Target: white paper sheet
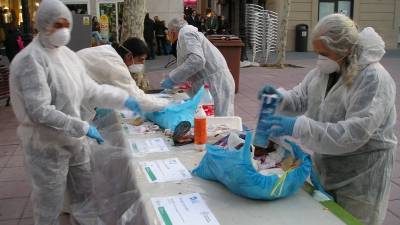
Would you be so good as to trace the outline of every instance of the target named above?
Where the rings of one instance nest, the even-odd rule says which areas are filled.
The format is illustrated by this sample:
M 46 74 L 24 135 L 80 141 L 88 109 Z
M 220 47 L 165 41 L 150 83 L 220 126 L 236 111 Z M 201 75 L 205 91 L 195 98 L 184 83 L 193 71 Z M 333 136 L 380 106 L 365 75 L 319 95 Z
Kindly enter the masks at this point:
M 219 223 L 211 211 L 198 193 L 191 194 L 166 197 L 158 198 L 153 198 L 151 199 L 153 206 L 156 211 L 158 217 L 163 225 L 219 225 Z
M 190 173 L 183 165 L 178 158 L 168 158 L 170 159 L 157 160 L 153 161 L 149 161 L 139 162 L 149 182 L 152 183 L 161 182 L 178 181 L 192 178 Z
M 136 140 L 133 138 L 129 139 L 128 139 L 131 150 L 136 153 L 148 153 L 165 152 L 169 151 L 169 150 L 164 141 L 162 138 L 153 138 L 141 140 Z

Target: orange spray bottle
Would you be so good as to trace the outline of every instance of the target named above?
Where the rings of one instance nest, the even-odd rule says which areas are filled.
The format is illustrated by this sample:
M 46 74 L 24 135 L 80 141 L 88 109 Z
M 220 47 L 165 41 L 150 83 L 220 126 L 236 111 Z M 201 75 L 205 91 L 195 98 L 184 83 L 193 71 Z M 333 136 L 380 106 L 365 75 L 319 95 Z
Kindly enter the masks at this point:
M 195 115 L 194 126 L 194 142 L 196 150 L 202 151 L 205 149 L 205 145 L 207 142 L 207 123 L 206 114 L 204 110 L 201 105 L 200 105 L 196 111 Z

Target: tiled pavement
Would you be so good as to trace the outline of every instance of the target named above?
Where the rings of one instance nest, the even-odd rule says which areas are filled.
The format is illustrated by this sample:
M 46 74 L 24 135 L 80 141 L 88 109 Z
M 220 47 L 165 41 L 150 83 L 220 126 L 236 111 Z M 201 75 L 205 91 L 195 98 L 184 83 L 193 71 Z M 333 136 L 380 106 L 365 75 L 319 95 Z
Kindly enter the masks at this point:
M 10 107 L 3 107 L 3 104 L 0 108 L 0 219 L 0 225 L 32 225 L 32 208 L 29 200 L 30 192 L 30 188 L 23 165 L 23 154 L 19 148 L 17 139 L 15 134 L 17 123 Z M 297 84 L 312 67 L 315 60 L 315 55 L 308 53 L 288 53 L 288 63 L 304 67 L 300 68 L 272 69 L 268 68 L 241 68 L 240 90 L 235 99 L 235 114 L 242 117 L 244 123 L 249 127 L 254 128 L 258 107 L 258 103 L 256 99 L 256 93 L 265 84 L 269 83 L 288 88 L 292 87 Z M 384 225 L 400 225 L 400 154 L 397 154 L 395 170 L 393 174 L 389 209 L 385 220 Z M 383 61 L 384 65 L 392 75 L 395 80 L 398 92 L 396 97 L 397 109 L 398 114 L 400 115 L 400 51 L 394 51 L 388 53 Z M 167 62 L 169 58 L 165 57 L 160 57 L 156 60 L 146 62 L 149 72 L 149 77 L 154 88 L 157 88 L 162 75 L 165 71 L 160 71 Z M 400 124 L 400 119 L 398 119 L 398 127 Z M 397 136 L 400 137 L 399 131 Z

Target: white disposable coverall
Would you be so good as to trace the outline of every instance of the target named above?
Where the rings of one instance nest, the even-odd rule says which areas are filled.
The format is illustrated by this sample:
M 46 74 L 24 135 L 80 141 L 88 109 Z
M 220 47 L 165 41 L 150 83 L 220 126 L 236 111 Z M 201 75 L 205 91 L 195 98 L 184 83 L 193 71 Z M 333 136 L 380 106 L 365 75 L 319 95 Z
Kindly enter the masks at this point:
M 89 128 L 89 124 L 81 120 L 80 109 L 82 100 L 87 100 L 100 107 L 123 108 L 124 102 L 128 95 L 124 90 L 106 85 L 99 85 L 89 78 L 81 61 L 77 55 L 66 47 L 52 48 L 46 35 L 46 29 L 54 24 L 57 19 L 64 18 L 72 22 L 71 14 L 67 7 L 58 0 L 43 0 L 39 7 L 36 20 L 39 34 L 32 42 L 15 57 L 10 68 L 10 82 L 11 100 L 14 112 L 19 122 L 17 133 L 25 152 L 26 170 L 31 180 L 34 220 L 36 225 L 58 224 L 58 217 L 63 205 L 63 199 L 66 187 L 71 195 L 72 211 L 84 206 L 86 200 L 92 189 L 92 179 L 89 162 L 87 140 L 85 136 Z
M 182 83 L 188 80 L 192 83 L 192 87 L 189 93 L 192 97 L 204 83 L 208 83 L 215 106 L 215 116 L 234 116 L 234 98 L 235 84 L 224 57 L 216 47 L 201 33 L 194 26 L 186 25 L 179 32 L 177 46 L 177 63 L 178 67 L 170 72 L 169 77 L 176 83 Z
M 138 101 L 140 106 L 143 111 L 160 111 L 169 104 L 169 101 L 165 99 L 146 94 L 137 86 L 135 81 L 132 78 L 126 65 L 122 59 L 112 46 L 108 45 L 102 45 L 100 46 L 83 49 L 77 52 L 78 55 L 84 63 L 88 75 L 99 84 L 106 84 L 118 87 L 126 91 Z M 94 115 L 93 105 L 90 103 L 85 103 L 86 109 L 89 110 L 90 114 Z
M 385 216 L 388 203 L 391 173 L 393 166 L 397 144 L 397 139 L 395 135 L 396 111 L 395 104 L 396 88 L 395 83 L 390 75 L 379 62 L 384 54 L 384 43 L 380 36 L 371 28 L 366 28 L 360 34 L 359 44 L 362 52 L 358 60 L 358 64 L 361 70 L 350 87 L 346 86 L 341 77 L 325 96 L 329 75 L 323 74 L 316 68 L 309 72 L 303 81 L 297 86 L 288 92 L 284 92 L 284 98 L 280 109 L 282 113 L 297 114 L 304 114 L 297 119 L 294 127 L 293 136 L 299 139 L 304 146 L 315 152 L 314 161 L 321 181 L 326 190 L 332 192 L 339 204 L 367 225 L 381 224 Z

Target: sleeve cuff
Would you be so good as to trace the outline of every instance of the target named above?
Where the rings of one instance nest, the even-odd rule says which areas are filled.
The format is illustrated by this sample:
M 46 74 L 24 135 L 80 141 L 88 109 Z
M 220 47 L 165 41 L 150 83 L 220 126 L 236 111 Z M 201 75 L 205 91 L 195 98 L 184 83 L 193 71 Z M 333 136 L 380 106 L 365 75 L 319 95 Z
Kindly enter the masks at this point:
M 173 82 L 176 84 L 179 84 L 181 82 L 177 82 L 174 78 L 175 73 L 176 74 L 175 70 L 177 69 L 172 70 L 170 73 L 169 73 L 167 78 L 168 78 Z
M 84 121 L 83 120 L 84 125 L 83 123 L 83 129 L 84 135 L 82 136 L 84 136 L 88 133 L 90 126 L 88 122 Z
M 301 116 L 297 118 L 293 129 L 293 134 L 292 136 L 296 138 L 300 138 L 302 134 L 302 130 L 303 130 L 305 126 L 306 128 L 307 119 L 308 121 L 307 117 L 303 116 Z
M 90 126 L 88 122 L 75 118 L 71 118 L 70 123 L 69 121 L 65 129 L 66 133 L 70 136 L 78 138 L 82 137 L 86 135 L 88 131 Z
M 284 108 L 285 103 L 286 105 L 286 100 L 284 99 L 287 99 L 288 93 L 288 91 L 281 87 L 277 89 L 278 92 L 282 94 L 282 100 L 279 104 L 277 110 L 278 112 L 282 112 Z

